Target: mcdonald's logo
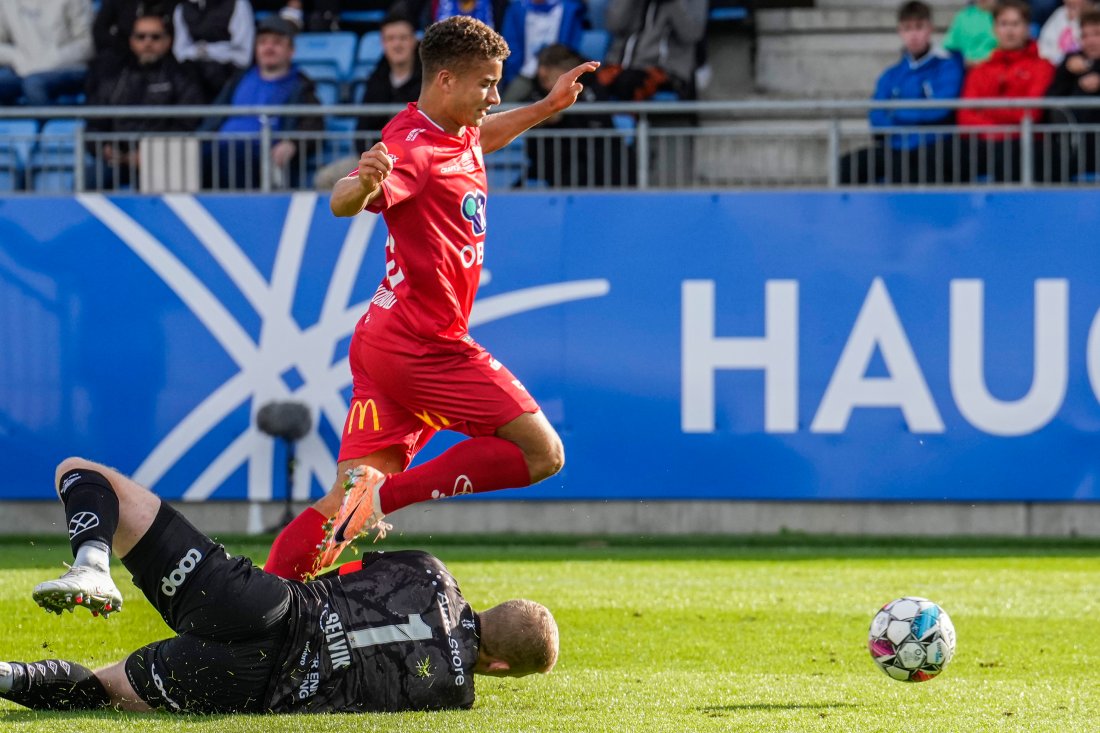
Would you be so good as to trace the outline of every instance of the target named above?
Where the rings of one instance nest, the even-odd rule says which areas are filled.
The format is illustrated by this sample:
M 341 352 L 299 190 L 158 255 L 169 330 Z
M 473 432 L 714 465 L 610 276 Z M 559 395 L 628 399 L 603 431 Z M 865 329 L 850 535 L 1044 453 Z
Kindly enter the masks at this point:
M 365 425 L 368 408 L 372 419 L 372 427 L 374 431 L 380 430 L 380 423 L 376 405 L 373 399 L 366 400 L 353 400 L 349 411 L 346 429 L 346 433 L 349 434 L 356 428 L 356 417 L 357 419 L 357 430 L 363 430 Z

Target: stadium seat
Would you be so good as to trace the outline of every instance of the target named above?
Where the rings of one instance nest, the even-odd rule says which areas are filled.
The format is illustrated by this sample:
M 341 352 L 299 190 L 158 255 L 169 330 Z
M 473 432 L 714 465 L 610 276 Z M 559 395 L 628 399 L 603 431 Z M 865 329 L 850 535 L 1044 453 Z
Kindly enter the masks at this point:
M 25 172 L 35 141 L 38 126 L 36 120 L 22 119 L 2 119 L 0 123 L 0 191 L 22 190 L 25 186 Z
M 381 32 L 373 31 L 364 34 L 359 43 L 355 58 L 355 63 L 352 75 L 355 82 L 364 81 L 372 72 L 382 58 L 382 51 Z
M 591 28 L 597 30 L 606 30 L 606 11 L 609 0 L 586 0 L 588 22 Z
M 334 78 L 346 79 L 351 73 L 355 57 L 355 50 L 358 39 L 354 33 L 346 32 L 325 32 L 321 33 L 301 33 L 296 37 L 294 60 L 301 68 L 307 65 L 316 71 L 320 66 L 328 66 L 334 70 Z
M 325 140 L 323 158 L 328 162 L 356 154 L 354 150 L 354 140 L 352 134 L 356 127 L 356 117 L 328 116 L 325 120 L 325 129 L 328 134 Z
M 509 189 L 515 187 L 526 175 L 528 163 L 523 140 L 515 140 L 507 146 L 487 156 L 485 160 L 488 185 L 491 190 Z
M 601 61 L 605 59 L 611 40 L 611 36 L 609 32 L 605 30 L 595 29 L 593 30 L 583 30 L 578 50 L 583 59 Z
M 45 123 L 39 135 L 37 148 L 32 151 L 29 164 L 34 191 L 43 192 L 70 192 L 74 190 L 74 170 L 75 136 L 78 129 L 83 129 L 85 121 L 69 119 L 52 119 Z
M 343 81 L 335 68 L 331 64 L 320 62 L 304 62 L 297 64 L 298 68 L 314 82 L 318 98 L 323 105 L 332 105 L 342 103 L 342 98 Z

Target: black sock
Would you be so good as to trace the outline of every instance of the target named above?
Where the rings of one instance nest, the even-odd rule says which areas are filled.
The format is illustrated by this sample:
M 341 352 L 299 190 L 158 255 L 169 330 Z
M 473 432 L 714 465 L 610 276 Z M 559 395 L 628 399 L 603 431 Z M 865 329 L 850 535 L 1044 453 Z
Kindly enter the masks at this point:
M 16 684 L 7 693 L 0 693 L 0 697 L 28 708 L 43 710 L 88 710 L 109 707 L 111 700 L 104 687 L 91 670 L 77 663 L 60 660 L 45 660 L 32 663 L 10 662 Z
M 117 496 L 106 478 L 95 470 L 75 469 L 64 474 L 60 480 L 58 491 L 64 504 L 68 527 L 68 533 L 74 557 L 80 545 L 92 540 L 104 543 L 109 554 L 119 519 L 119 505 Z

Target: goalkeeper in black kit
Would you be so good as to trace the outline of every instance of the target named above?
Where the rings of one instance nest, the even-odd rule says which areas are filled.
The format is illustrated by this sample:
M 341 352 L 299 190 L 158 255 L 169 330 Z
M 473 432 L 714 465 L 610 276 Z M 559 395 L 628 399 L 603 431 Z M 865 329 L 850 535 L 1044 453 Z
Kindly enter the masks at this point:
M 119 555 L 138 586 L 176 635 L 137 650 L 119 663 L 94 671 L 72 661 L 0 662 L 0 697 L 30 708 L 60 710 L 115 708 L 137 712 L 222 713 L 358 712 L 470 708 L 475 700 L 474 675 L 517 676 L 550 671 L 558 656 L 558 628 L 548 609 L 532 601 L 513 599 L 477 614 L 464 599 L 453 577 L 438 559 L 418 551 L 376 552 L 305 582 L 316 563 L 326 517 L 311 507 L 278 536 L 265 572 L 243 557 L 233 557 L 152 493 L 110 468 L 82 459 L 67 459 L 58 468 L 56 477 L 76 561 L 61 578 L 37 585 L 33 598 L 47 610 L 59 612 L 83 606 L 104 617 L 122 610 L 122 598 L 109 573 L 109 552 Z

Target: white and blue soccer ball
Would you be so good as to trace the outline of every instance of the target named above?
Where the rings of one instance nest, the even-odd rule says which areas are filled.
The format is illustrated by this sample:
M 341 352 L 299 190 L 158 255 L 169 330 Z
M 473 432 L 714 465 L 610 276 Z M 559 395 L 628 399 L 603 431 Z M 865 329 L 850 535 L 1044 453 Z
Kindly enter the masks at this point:
M 953 657 L 956 645 L 955 629 L 947 613 L 936 603 L 922 597 L 904 597 L 888 603 L 875 615 L 870 627 L 868 646 L 874 663 L 893 679 L 911 682 L 927 681 L 938 675 Z

